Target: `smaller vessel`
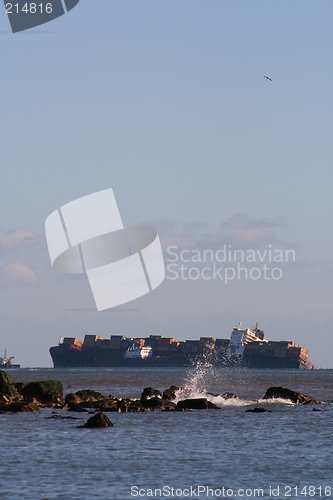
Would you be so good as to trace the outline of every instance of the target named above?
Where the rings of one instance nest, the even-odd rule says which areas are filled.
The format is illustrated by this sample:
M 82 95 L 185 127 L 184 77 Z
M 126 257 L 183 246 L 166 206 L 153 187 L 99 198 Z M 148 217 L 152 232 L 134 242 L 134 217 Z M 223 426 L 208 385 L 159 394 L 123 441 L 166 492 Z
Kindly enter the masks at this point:
M 135 347 L 134 344 L 126 350 L 124 354 L 125 358 L 139 358 L 143 359 L 152 356 L 152 349 L 150 346 L 142 347 Z
M 7 354 L 5 349 L 4 357 L 0 357 L 0 369 L 16 368 L 20 368 L 20 365 L 18 364 L 14 364 L 10 361 L 16 357 L 13 356 L 7 359 Z

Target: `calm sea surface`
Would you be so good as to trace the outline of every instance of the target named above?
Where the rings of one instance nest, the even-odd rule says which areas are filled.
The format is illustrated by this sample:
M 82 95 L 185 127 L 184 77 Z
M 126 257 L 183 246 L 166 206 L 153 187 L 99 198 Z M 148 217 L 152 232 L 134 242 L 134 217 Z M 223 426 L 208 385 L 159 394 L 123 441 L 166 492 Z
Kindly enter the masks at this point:
M 75 416 L 78 420 L 63 420 L 47 419 L 55 410 L 45 409 L 35 414 L 0 415 L 0 498 L 32 500 L 47 499 L 96 499 L 125 500 L 133 498 L 224 498 L 233 497 L 258 498 L 262 494 L 254 489 L 263 489 L 264 498 L 333 498 L 333 370 L 291 371 L 279 370 L 214 369 L 208 366 L 199 366 L 195 368 L 169 369 L 21 369 L 8 372 L 17 381 L 33 381 L 53 378 L 62 381 L 66 393 L 85 388 L 90 388 L 119 397 L 139 398 L 144 387 L 151 386 L 163 390 L 172 384 L 181 387 L 180 397 L 207 397 L 221 407 L 220 411 L 121 413 L 107 413 L 115 427 L 104 429 L 79 429 L 79 425 L 85 423 L 89 415 L 58 410 L 58 414 Z M 281 385 L 328 402 L 313 412 L 313 406 L 298 406 L 279 401 L 268 404 L 260 401 L 266 389 L 273 385 Z M 272 413 L 246 413 L 246 409 L 255 406 L 266 406 Z M 228 391 L 238 395 L 237 399 L 224 400 L 220 395 Z

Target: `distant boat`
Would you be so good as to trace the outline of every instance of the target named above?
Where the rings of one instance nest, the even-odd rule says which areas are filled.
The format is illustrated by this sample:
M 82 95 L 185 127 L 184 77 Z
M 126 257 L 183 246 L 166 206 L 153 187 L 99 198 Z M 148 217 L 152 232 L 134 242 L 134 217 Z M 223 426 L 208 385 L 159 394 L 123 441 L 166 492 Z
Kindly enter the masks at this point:
M 20 368 L 20 365 L 18 364 L 14 364 L 10 361 L 16 357 L 13 356 L 7 359 L 7 354 L 5 349 L 4 357 L 0 357 L 0 369 L 16 368 Z

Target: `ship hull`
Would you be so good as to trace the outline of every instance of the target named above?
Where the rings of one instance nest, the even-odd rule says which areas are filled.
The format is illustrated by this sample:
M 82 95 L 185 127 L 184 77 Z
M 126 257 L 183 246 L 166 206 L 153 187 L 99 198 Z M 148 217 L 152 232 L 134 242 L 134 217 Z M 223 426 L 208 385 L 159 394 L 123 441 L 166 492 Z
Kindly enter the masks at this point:
M 191 360 L 184 356 L 167 357 L 153 356 L 145 358 L 129 358 L 125 357 L 125 352 L 119 352 L 119 350 L 93 349 L 89 349 L 75 350 L 62 345 L 50 348 L 50 353 L 55 368 L 91 367 L 148 367 L 187 366 L 191 364 Z
M 124 356 L 126 351 L 109 349 L 98 349 L 94 348 L 86 349 L 72 349 L 69 345 L 60 344 L 62 345 L 50 348 L 50 353 L 55 368 L 69 368 L 120 367 L 146 368 L 153 367 L 178 367 L 191 366 L 194 362 L 205 359 L 217 366 L 243 366 L 248 368 L 267 369 L 300 369 L 305 366 L 296 358 L 277 358 L 261 356 L 254 356 L 250 358 L 245 358 L 241 356 L 227 356 L 224 354 L 217 356 L 205 357 L 198 355 L 185 355 L 151 356 L 143 359 L 139 358 L 128 358 Z

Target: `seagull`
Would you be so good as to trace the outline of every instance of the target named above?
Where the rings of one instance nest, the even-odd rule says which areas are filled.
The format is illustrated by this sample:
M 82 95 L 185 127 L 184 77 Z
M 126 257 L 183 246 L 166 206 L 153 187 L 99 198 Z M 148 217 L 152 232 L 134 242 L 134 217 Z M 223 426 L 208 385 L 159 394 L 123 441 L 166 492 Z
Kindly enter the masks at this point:
M 272 79 L 268 76 L 264 75 L 264 79 L 265 78 L 270 81 L 272 81 Z

